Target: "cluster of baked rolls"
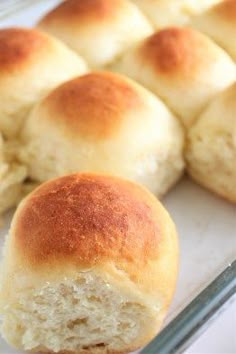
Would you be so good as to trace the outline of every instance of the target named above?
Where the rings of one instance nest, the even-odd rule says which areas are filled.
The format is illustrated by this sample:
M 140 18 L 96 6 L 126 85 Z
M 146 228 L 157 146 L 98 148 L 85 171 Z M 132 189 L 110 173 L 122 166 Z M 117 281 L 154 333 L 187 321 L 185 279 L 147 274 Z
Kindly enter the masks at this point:
M 168 214 L 148 190 L 160 198 L 180 179 L 185 170 L 200 184 L 232 202 L 236 202 L 236 0 L 66 0 L 42 18 L 35 29 L 9 28 L 0 30 L 0 213 L 16 205 L 34 186 L 45 182 L 23 201 L 16 214 L 6 243 L 0 291 L 0 309 L 4 313 L 3 336 L 17 348 L 34 351 L 80 353 L 125 353 L 145 345 L 159 330 L 173 293 L 177 274 L 178 252 L 175 228 Z

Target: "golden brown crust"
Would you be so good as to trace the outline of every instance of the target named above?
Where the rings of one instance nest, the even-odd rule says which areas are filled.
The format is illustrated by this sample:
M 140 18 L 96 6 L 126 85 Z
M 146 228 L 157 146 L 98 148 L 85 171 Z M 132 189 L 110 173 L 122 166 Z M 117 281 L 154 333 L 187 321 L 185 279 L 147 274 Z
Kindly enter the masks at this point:
M 188 28 L 170 27 L 155 33 L 146 40 L 140 49 L 143 60 L 150 62 L 154 69 L 160 73 L 167 74 L 171 74 L 172 76 L 181 75 L 186 75 L 191 77 L 198 69 L 209 55 L 208 40 L 203 34 L 192 29 Z
M 118 9 L 122 6 L 123 0 L 114 0 L 110 1 L 104 0 L 69 0 L 63 2 L 49 13 L 40 21 L 39 25 L 50 24 L 60 22 L 67 22 L 71 25 L 79 26 L 84 25 L 91 21 L 99 21 L 99 23 L 104 20 L 111 20 L 116 14 Z
M 44 184 L 35 191 L 26 201 L 17 213 L 16 222 L 14 226 L 13 236 L 18 250 L 22 252 L 31 265 L 35 267 L 47 264 L 54 260 L 59 261 L 68 260 L 80 266 L 92 266 L 109 261 L 131 263 L 139 268 L 145 265 L 157 256 L 162 235 L 162 223 L 161 216 L 156 214 L 153 204 L 158 204 L 146 190 L 130 182 L 113 177 L 95 175 L 91 174 L 77 174 L 56 179 Z
M 42 33 L 38 31 L 33 29 L 17 28 L 10 28 L 6 29 L 0 29 L 0 72 L 7 72 L 10 70 L 17 69 L 20 67 L 28 65 L 30 60 L 42 50 L 42 48 L 47 48 L 49 42 L 47 36 Z
M 210 12 L 212 11 L 215 15 L 219 16 L 222 20 L 224 20 L 228 22 L 232 22 L 235 26 L 236 14 L 236 0 L 225 0 L 214 6 L 210 11 Z
M 118 132 L 123 120 L 128 112 L 142 105 L 142 100 L 136 89 L 136 86 L 132 85 L 130 81 L 120 75 L 106 72 L 94 72 L 67 82 L 56 89 L 46 99 L 45 104 L 50 113 L 46 116 L 52 120 L 63 124 L 65 130 L 71 135 L 81 136 L 85 138 L 90 138 L 100 140 L 111 137 Z

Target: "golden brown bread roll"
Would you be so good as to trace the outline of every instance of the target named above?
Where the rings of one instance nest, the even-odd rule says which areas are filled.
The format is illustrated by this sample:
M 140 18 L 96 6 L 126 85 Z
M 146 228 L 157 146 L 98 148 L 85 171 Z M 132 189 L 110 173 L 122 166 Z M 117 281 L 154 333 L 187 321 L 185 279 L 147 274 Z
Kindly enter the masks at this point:
M 224 51 L 205 35 L 197 31 L 190 28 L 172 27 L 167 28 L 155 33 L 143 41 L 134 48 L 124 54 L 112 67 L 112 69 L 127 75 L 142 84 L 164 100 L 168 107 L 172 109 L 176 115 L 178 115 L 185 127 L 190 127 L 194 122 L 212 97 L 235 81 L 236 73 L 235 64 L 228 54 Z
M 10 138 L 15 137 L 24 122 L 24 119 L 35 102 L 41 98 L 48 92 L 62 82 L 86 72 L 87 68 L 85 62 L 62 43 L 50 36 L 34 29 L 16 28 L 8 28 L 0 30 L 0 130 L 4 136 Z
M 194 180 L 230 201 L 236 203 L 236 82 L 231 87 L 221 93 L 213 100 L 202 114 L 197 122 L 192 128 L 189 133 L 186 155 L 188 164 L 188 171 Z
M 34 180 L 42 182 L 55 177 L 79 171 L 92 171 L 112 174 L 134 180 L 146 186 L 157 195 L 163 195 L 182 175 L 184 164 L 182 155 L 184 140 L 183 131 L 178 121 L 168 110 L 163 103 L 151 93 L 131 80 L 120 75 L 107 72 L 93 72 L 67 82 L 53 91 L 35 107 L 26 123 L 22 135 L 23 147 L 20 158 L 28 167 L 30 177 Z
M 143 346 L 155 336 L 162 323 L 174 291 L 178 264 L 178 247 L 175 227 L 169 215 L 158 201 L 145 189 L 131 182 L 112 177 L 90 174 L 75 174 L 47 182 L 38 188 L 21 203 L 14 217 L 5 247 L 5 256 L 1 269 L 0 310 L 3 315 L 2 335 L 12 345 L 21 350 L 60 353 L 65 351 L 73 354 L 126 353 Z
M 224 0 L 204 13 L 197 17 L 193 19 L 192 26 L 193 26 L 203 32 L 214 40 L 232 56 L 232 57 L 236 62 L 236 0 Z
M 61 3 L 41 20 L 39 24 L 40 28 L 54 35 L 62 40 L 86 59 L 92 68 L 100 68 L 108 64 L 128 48 L 138 41 L 144 38 L 152 32 L 151 26 L 148 22 L 145 17 L 134 4 L 127 0 L 68 0 Z
M 143 12 L 154 26 L 157 30 L 167 26 L 174 25 L 184 25 L 188 23 L 193 16 L 198 14 L 222 0 L 132 0 Z

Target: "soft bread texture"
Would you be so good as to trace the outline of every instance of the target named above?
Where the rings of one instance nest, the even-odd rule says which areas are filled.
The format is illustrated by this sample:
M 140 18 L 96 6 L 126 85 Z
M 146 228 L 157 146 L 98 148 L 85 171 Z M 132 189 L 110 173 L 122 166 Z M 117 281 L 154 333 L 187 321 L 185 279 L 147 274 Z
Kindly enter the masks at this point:
M 193 16 L 198 14 L 202 12 L 208 8 L 219 2 L 221 0 L 132 0 L 140 9 L 147 17 L 156 29 L 160 29 L 167 26 L 174 25 L 184 25 L 188 23 Z
M 230 201 L 236 203 L 236 83 L 229 88 L 214 99 L 200 117 L 196 125 L 194 125 L 189 134 L 186 155 L 188 166 L 188 173 L 199 183 Z
M 0 129 L 5 137 L 10 138 L 15 137 L 18 133 L 24 122 L 26 116 L 35 102 L 41 98 L 52 89 L 64 81 L 84 73 L 88 70 L 84 61 L 62 43 L 50 36 L 34 29 L 16 28 L 0 29 L 0 95 L 1 99 L 0 104 Z
M 15 148 L 13 150 L 12 144 L 6 143 L 3 139 L 2 135 L 0 133 L 0 215 L 11 207 L 15 206 L 22 196 L 23 189 L 22 184 L 27 175 L 27 171 L 26 168 L 14 160 L 12 152 Z
M 158 96 L 163 99 L 168 106 L 178 115 L 185 127 L 188 128 L 192 125 L 211 98 L 219 92 L 234 82 L 236 73 L 235 64 L 226 52 L 225 52 L 205 35 L 197 31 L 190 28 L 168 27 L 150 36 L 128 52 L 112 66 L 112 70 L 118 71 L 129 76 L 143 85 L 152 91 Z
M 193 19 L 192 25 L 209 36 L 214 40 L 231 55 L 236 62 L 236 0 L 224 0 L 201 15 Z
M 3 315 L 2 335 L 7 341 L 20 350 L 48 352 L 92 353 L 126 353 L 143 346 L 155 336 L 161 325 L 172 297 L 176 281 L 178 262 L 178 247 L 175 227 L 168 214 L 159 202 L 146 189 L 131 182 L 113 177 L 90 174 L 75 174 L 47 182 L 38 188 L 21 203 L 16 213 L 6 242 L 2 267 L 0 295 L 0 308 Z
M 177 120 L 168 110 L 162 102 L 145 89 L 129 79 L 117 74 L 106 72 L 93 72 L 67 82 L 56 89 L 37 105 L 31 114 L 22 133 L 23 148 L 19 157 L 28 167 L 30 177 L 34 180 L 42 182 L 55 177 L 79 171 L 92 171 L 112 174 L 134 180 L 146 186 L 157 195 L 163 195 L 180 177 L 183 171 L 184 164 L 182 155 L 183 151 L 184 139 L 182 128 Z
M 62 40 L 86 59 L 92 68 L 100 68 L 110 63 L 124 51 L 138 41 L 149 35 L 152 31 L 151 25 L 148 22 L 145 17 L 134 4 L 127 0 L 66 0 L 54 9 L 41 20 L 38 26 L 42 29 L 54 35 Z

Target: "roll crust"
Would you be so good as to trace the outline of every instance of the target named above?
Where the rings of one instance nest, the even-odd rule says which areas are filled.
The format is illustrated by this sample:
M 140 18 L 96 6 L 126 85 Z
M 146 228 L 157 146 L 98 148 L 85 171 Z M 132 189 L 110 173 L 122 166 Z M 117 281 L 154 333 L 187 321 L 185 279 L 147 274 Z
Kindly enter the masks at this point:
M 14 236 L 17 247 L 32 266 L 39 267 L 49 263 L 53 260 L 74 262 L 81 266 L 91 267 L 111 260 L 118 263 L 123 262 L 131 263 L 140 269 L 150 261 L 158 257 L 159 249 L 159 244 L 162 240 L 162 223 L 156 216 L 153 198 L 144 190 L 131 183 L 111 177 L 81 174 L 64 177 L 47 183 L 40 187 L 23 204 L 18 212 L 14 226 Z
M 80 135 L 87 139 L 94 139 L 97 141 L 112 137 L 118 133 L 127 113 L 139 107 L 143 109 L 143 103 L 135 88 L 130 83 L 130 81 L 125 79 L 120 76 L 107 72 L 93 72 L 78 78 L 77 78 L 59 87 L 48 96 L 44 103 L 47 107 L 48 111 L 48 119 L 57 124 L 61 122 L 70 135 Z
M 207 11 L 198 16 L 192 20 L 192 26 L 198 29 L 203 32 L 210 37 L 230 54 L 236 62 L 236 25 L 235 27 L 236 19 L 236 0 L 225 0 L 214 6 Z
M 38 27 L 54 35 L 62 40 L 69 46 L 85 58 L 93 69 L 101 68 L 109 64 L 123 52 L 137 42 L 153 32 L 152 27 L 139 9 L 134 4 L 127 0 L 90 0 L 86 1 L 82 0 L 69 0 L 61 3 L 41 20 L 38 25 Z
M 198 31 L 190 28 L 176 27 L 168 27 L 153 34 L 133 48 L 128 51 L 111 66 L 112 70 L 120 72 L 127 75 L 140 83 L 149 89 L 164 101 L 174 112 L 181 120 L 184 126 L 188 128 L 194 123 L 211 98 L 234 82 L 236 75 L 235 64 L 228 54 L 212 41 L 209 37 Z
M 30 115 L 22 132 L 22 140 L 24 144 L 19 154 L 19 159 L 29 167 L 29 174 L 32 179 L 43 182 L 49 179 L 75 172 L 90 171 L 112 174 L 142 183 L 159 196 L 164 194 L 178 179 L 182 173 L 184 165 L 182 156 L 184 139 L 182 128 L 177 120 L 161 101 L 157 99 L 154 95 L 133 81 L 121 75 L 105 72 L 91 72 L 91 73 L 69 81 L 55 89 L 43 100 L 37 105 Z M 47 144 L 43 143 L 47 140 Z
M 209 42 L 207 38 L 198 32 L 188 28 L 170 27 L 157 32 L 149 37 L 144 43 L 140 50 L 143 60 L 151 62 L 150 63 L 158 73 L 162 73 L 169 76 L 169 79 L 172 80 L 176 77 L 183 80 L 187 78 L 194 77 L 198 74 L 202 67 L 216 58 L 216 54 L 213 50 L 209 50 Z
M 186 151 L 187 167 L 189 174 L 200 184 L 226 199 L 236 204 L 236 184 L 235 186 L 236 174 L 235 166 L 236 158 L 236 82 L 226 90 L 218 95 L 208 106 L 199 118 L 197 122 L 192 128 L 189 133 Z
M 6 242 L 0 288 L 0 310 L 3 315 L 2 335 L 18 349 L 43 352 L 65 352 L 81 354 L 89 353 L 94 354 L 123 353 L 136 350 L 152 339 L 160 328 L 174 292 L 178 267 L 178 244 L 175 226 L 167 212 L 154 196 L 142 187 L 129 181 L 110 176 L 87 173 L 66 176 L 43 184 L 24 200 L 17 210 Z
M 113 18 L 119 16 L 120 10 L 123 7 L 125 10 L 125 2 L 122 0 L 115 0 L 111 1 L 103 0 L 70 0 L 63 2 L 49 13 L 41 20 L 40 25 L 48 25 L 51 23 L 60 21 L 61 24 L 67 24 L 68 20 L 73 26 L 77 27 L 79 22 L 88 27 L 92 24 L 90 24 L 91 21 L 99 23 L 105 22 L 109 20 L 112 22 Z
M 199 0 L 195 1 L 191 0 L 132 0 L 143 12 L 147 17 L 156 29 L 160 29 L 172 25 L 184 25 L 188 24 L 192 17 L 196 15 L 201 13 L 215 4 L 222 0 Z
M 0 29 L 0 70 L 1 74 L 5 73 L 9 74 L 9 71 L 20 70 L 23 68 L 27 68 L 28 65 L 39 56 L 42 55 L 42 52 L 46 52 L 46 48 L 49 46 L 50 47 L 49 37 L 38 31 L 33 29 L 19 28 L 9 28 L 7 29 Z
M 0 130 L 7 139 L 15 139 L 19 133 L 33 105 L 49 92 L 52 89 L 63 82 L 73 77 L 83 74 L 87 71 L 87 66 L 84 60 L 56 39 L 36 29 L 16 28 L 8 28 L 6 29 L 0 29 L 0 92 L 1 99 L 0 106 Z

